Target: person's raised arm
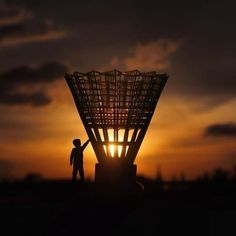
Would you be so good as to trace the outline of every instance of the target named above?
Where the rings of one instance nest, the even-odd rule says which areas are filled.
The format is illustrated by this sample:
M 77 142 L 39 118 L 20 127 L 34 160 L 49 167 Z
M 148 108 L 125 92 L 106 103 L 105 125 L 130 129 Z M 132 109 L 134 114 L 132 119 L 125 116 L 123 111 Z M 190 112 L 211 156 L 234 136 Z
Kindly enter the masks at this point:
M 83 145 L 82 148 L 84 150 L 88 144 L 90 140 L 89 138 Z

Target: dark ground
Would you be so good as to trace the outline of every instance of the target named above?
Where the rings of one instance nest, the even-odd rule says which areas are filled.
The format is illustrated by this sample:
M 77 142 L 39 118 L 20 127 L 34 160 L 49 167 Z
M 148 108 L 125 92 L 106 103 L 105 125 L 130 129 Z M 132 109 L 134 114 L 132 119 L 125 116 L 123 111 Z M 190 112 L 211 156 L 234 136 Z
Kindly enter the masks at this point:
M 0 185 L 0 235 L 113 235 L 206 235 L 236 235 L 236 181 L 218 182 L 176 182 L 166 183 L 147 180 L 142 177 L 141 181 L 145 187 L 143 192 L 140 187 L 134 188 L 131 186 L 127 187 L 126 191 L 122 191 L 117 187 L 106 187 L 97 186 L 93 183 L 87 182 L 83 184 L 78 183 L 74 184 L 68 181 L 25 181 L 12 183 L 2 182 Z

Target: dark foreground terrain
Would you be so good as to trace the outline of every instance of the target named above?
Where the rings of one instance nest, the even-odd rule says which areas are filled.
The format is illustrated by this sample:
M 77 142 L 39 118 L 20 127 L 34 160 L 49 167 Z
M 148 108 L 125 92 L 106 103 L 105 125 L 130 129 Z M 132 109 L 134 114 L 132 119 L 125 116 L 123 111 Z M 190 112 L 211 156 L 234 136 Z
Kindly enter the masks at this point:
M 78 183 L 74 184 L 68 181 L 27 181 L 10 183 L 4 182 L 0 184 L 0 235 L 86 235 L 190 235 L 236 235 L 236 181 L 218 182 L 174 182 L 166 183 L 141 179 L 144 187 L 144 192 L 140 186 L 129 186 L 125 189 L 109 186 L 98 186 L 93 183 L 88 182 L 83 184 Z

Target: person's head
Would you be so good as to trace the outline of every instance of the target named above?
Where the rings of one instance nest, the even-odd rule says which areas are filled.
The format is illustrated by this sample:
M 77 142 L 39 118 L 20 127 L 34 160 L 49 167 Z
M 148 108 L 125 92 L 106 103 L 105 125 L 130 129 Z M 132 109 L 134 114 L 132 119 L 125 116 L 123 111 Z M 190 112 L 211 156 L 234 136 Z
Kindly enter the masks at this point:
M 81 142 L 80 139 L 74 139 L 73 142 L 74 146 L 77 147 L 81 146 Z

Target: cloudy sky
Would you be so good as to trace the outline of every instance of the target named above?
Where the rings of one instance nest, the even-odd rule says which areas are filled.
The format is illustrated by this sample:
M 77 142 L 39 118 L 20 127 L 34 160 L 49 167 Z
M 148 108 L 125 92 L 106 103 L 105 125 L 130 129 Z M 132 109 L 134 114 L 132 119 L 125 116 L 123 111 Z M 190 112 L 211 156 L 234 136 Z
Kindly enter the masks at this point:
M 68 160 L 72 146 L 72 139 L 79 136 L 84 142 L 87 137 L 64 79 L 64 72 L 97 70 L 104 71 L 116 68 L 122 71 L 137 69 L 144 71 L 153 70 L 170 75 L 136 161 L 139 173 L 152 177 L 156 176 L 156 171 L 160 168 L 165 178 L 179 177 L 184 172 L 189 179 L 218 167 L 232 169 L 236 162 L 236 43 L 236 18 L 234 1 L 156 1 L 124 0 L 118 1 L 60 0 L 36 1 L 38 0 L 4 1 L 0 0 L 0 142 L 0 177 L 21 177 L 30 172 L 41 173 L 44 177 L 57 178 L 69 177 L 71 173 Z M 90 144 L 85 153 L 85 165 L 86 177 L 92 178 L 96 159 Z

